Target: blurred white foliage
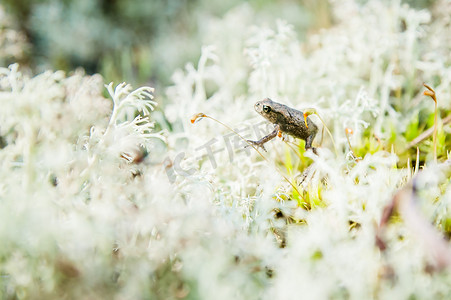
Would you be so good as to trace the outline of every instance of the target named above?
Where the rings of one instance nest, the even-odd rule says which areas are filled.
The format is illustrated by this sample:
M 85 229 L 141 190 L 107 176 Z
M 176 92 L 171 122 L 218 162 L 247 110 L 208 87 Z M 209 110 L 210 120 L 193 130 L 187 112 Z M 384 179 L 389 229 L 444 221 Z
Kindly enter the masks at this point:
M 190 63 L 173 75 L 174 85 L 166 90 L 165 118 L 171 123 L 173 131 L 164 135 L 153 130 L 152 111 L 156 105 L 149 87 L 134 90 L 126 83 L 106 86 L 113 103 L 102 96 L 102 78 L 76 72 L 68 77 L 60 72 L 49 72 L 30 78 L 18 71 L 17 64 L 0 70 L 0 135 L 2 139 L 0 154 L 0 230 L 1 286 L 6 296 L 22 298 L 60 296 L 84 299 L 177 298 L 208 299 L 366 299 L 445 298 L 450 295 L 449 270 L 427 273 L 430 258 L 426 249 L 418 246 L 414 233 L 401 221 L 386 229 L 387 251 L 381 252 L 375 245 L 375 235 L 384 206 L 390 203 L 394 193 L 413 176 L 405 169 L 397 169 L 397 155 L 383 151 L 365 155 L 361 160 L 347 160 L 343 129 L 351 126 L 358 141 L 366 127 L 374 126 L 376 133 L 388 134 L 389 120 L 416 110 L 394 111 L 389 94 L 411 81 L 416 82 L 415 73 L 423 67 L 425 76 L 450 76 L 442 67 L 450 58 L 430 56 L 434 49 L 449 50 L 449 38 L 440 26 L 450 26 L 445 19 L 431 20 L 429 12 L 414 10 L 397 1 L 391 3 L 374 1 L 363 4 L 345 1 L 333 3 L 338 24 L 319 31 L 300 43 L 292 26 L 279 19 L 272 25 L 256 24 L 254 12 L 246 5 L 235 8 L 222 19 L 205 19 L 205 45 L 197 65 Z M 247 138 L 255 138 L 252 126 L 262 121 L 253 110 L 253 103 L 267 96 L 299 109 L 314 107 L 331 128 L 339 147 L 337 155 L 328 144 L 319 149 L 319 156 L 306 152 L 313 161 L 305 181 L 297 189 L 319 196 L 325 205 L 307 211 L 290 198 L 293 189 L 274 168 L 293 167 L 283 143 L 276 139 L 264 154 L 270 162 L 262 160 L 233 134 L 206 117 L 194 125 L 189 122 L 193 114 L 205 113 L 236 129 Z M 440 189 L 443 178 L 426 172 L 421 186 L 433 196 L 424 196 L 426 211 L 439 220 L 446 219 L 451 194 L 448 186 L 443 193 Z M 156 158 L 152 146 L 157 139 L 165 141 L 168 153 Z M 149 152 L 152 162 L 135 159 L 144 149 Z M 211 142 L 215 167 L 204 146 Z M 423 42 L 427 35 L 436 36 L 431 45 Z M 395 118 L 394 127 L 402 127 L 403 118 Z
M 0 3 L 0 66 L 11 60 L 16 61 L 23 58 L 24 52 L 28 50 L 28 46 L 27 41 L 25 34 L 17 29 L 18 25 L 6 12 L 4 7 Z
M 247 5 L 236 9 L 222 20 L 204 20 L 207 42 L 215 47 L 215 57 L 210 60 L 208 77 L 202 64 L 208 56 L 204 47 L 197 70 L 190 67 L 176 73 L 175 84 L 167 92 L 169 103 L 166 112 L 171 121 L 184 123 L 180 135 L 189 140 L 185 158 L 198 168 L 198 173 L 209 177 L 215 190 L 215 201 L 222 214 L 250 232 L 249 241 L 263 233 L 279 242 L 286 240 L 286 249 L 273 248 L 262 260 L 275 274 L 264 298 L 273 299 L 303 298 L 310 299 L 351 298 L 407 298 L 413 295 L 437 295 L 450 293 L 443 283 L 449 275 L 430 275 L 422 269 L 429 260 L 426 250 L 416 248 L 412 233 L 402 224 L 387 233 L 392 249 L 386 258 L 375 246 L 376 229 L 384 207 L 391 201 L 393 195 L 411 176 L 407 170 L 397 169 L 397 156 L 383 151 L 367 155 L 357 162 L 347 160 L 345 128 L 353 129 L 351 144 L 361 143 L 365 129 L 370 127 L 381 138 L 387 138 L 393 129 L 401 133 L 411 115 L 419 112 L 413 104 L 418 95 L 413 94 L 412 83 L 420 87 L 423 80 L 432 80 L 433 76 L 443 76 L 444 63 L 436 64 L 437 70 L 429 69 L 419 76 L 415 67 L 438 46 L 449 50 L 448 39 L 442 31 L 440 45 L 428 46 L 429 37 L 441 31 L 438 26 L 444 19 L 433 20 L 429 11 L 412 9 L 399 1 L 391 2 L 373 1 L 363 4 L 347 1 L 332 3 L 337 24 L 308 36 L 305 43 L 299 41 L 292 26 L 279 19 L 273 25 L 259 24 L 248 25 L 249 11 Z M 331 129 L 339 150 L 337 158 L 329 141 L 318 157 L 307 153 L 314 161 L 307 179 L 299 189 L 314 190 L 321 189 L 321 197 L 328 205 L 307 213 L 285 198 L 290 187 L 275 170 L 271 163 L 254 162 L 254 154 L 236 154 L 232 160 L 219 142 L 213 143 L 217 167 L 212 169 L 208 159 L 195 159 L 200 151 L 195 149 L 213 138 L 219 139 L 229 133 L 217 123 L 206 118 L 193 126 L 187 122 L 193 113 L 204 112 L 237 129 L 244 121 L 253 124 L 260 120 L 253 110 L 253 104 L 265 96 L 299 109 L 314 107 Z M 275 140 L 266 155 L 271 161 L 281 160 L 284 144 Z M 407 86 L 407 90 L 399 101 L 411 101 L 399 110 L 394 109 L 392 94 Z M 290 224 L 275 217 L 275 211 L 304 220 L 307 225 Z M 220 83 L 207 97 L 198 97 L 198 87 L 205 87 L 208 81 Z M 237 79 L 235 86 L 226 85 L 223 78 Z M 408 287 L 408 281 L 423 282 L 415 287 Z M 237 19 L 243 19 L 241 30 L 237 28 Z M 186 97 L 175 96 L 183 88 Z M 223 67 L 230 61 L 235 68 Z M 249 89 L 242 91 L 241 85 L 246 84 Z M 245 60 L 248 64 L 234 65 Z M 222 90 L 225 85 L 228 89 L 226 94 Z M 196 76 L 201 70 L 204 76 Z M 233 43 L 234 47 L 224 46 Z

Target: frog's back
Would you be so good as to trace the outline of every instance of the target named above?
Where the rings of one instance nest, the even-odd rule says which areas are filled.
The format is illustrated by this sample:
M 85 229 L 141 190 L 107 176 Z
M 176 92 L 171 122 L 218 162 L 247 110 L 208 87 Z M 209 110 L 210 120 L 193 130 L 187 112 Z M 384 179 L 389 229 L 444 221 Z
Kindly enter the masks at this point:
M 303 112 L 289 107 L 285 105 L 286 110 L 284 108 L 285 122 L 280 122 L 279 125 L 282 132 L 285 132 L 297 138 L 306 140 L 310 136 L 316 133 L 317 127 L 307 116 L 308 129 L 305 124 Z

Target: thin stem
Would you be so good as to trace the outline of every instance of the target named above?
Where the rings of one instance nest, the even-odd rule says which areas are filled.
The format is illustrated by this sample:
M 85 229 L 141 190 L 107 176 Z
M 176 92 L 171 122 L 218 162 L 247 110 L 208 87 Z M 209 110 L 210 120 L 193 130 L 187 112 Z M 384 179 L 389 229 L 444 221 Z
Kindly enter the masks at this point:
M 427 88 L 428 90 L 423 92 L 423 94 L 432 98 L 435 104 L 434 115 L 434 120 L 433 139 L 433 153 L 434 161 L 436 164 L 437 160 L 437 142 L 436 140 L 438 123 L 437 125 L 437 116 L 438 112 L 436 94 L 434 90 L 430 86 L 423 82 L 423 86 Z
M 410 148 L 415 146 L 432 135 L 433 135 L 434 129 L 435 128 L 429 128 L 429 129 L 425 131 L 421 134 L 418 136 L 408 144 L 404 152 L 408 150 Z M 442 120 L 443 125 L 448 125 L 446 124 L 451 123 L 451 115 L 449 115 L 443 119 Z
M 345 131 L 345 133 L 350 150 L 353 157 L 356 161 L 360 161 L 360 158 L 356 156 L 351 144 L 350 140 L 349 135 L 353 134 L 353 130 L 350 128 L 346 128 Z
M 300 160 L 302 160 L 302 158 L 299 154 L 297 150 L 293 147 L 294 146 L 292 145 L 299 146 L 293 143 L 290 143 L 284 140 L 285 144 L 292 149 L 295 154 L 297 155 Z
M 437 163 L 437 130 L 438 126 L 437 115 L 438 112 L 436 111 L 438 110 L 437 106 L 437 102 L 435 100 L 434 122 L 433 139 L 433 148 L 434 162 Z
M 323 130 L 326 129 L 331 139 L 336 155 L 338 155 L 338 151 L 332 135 L 325 122 L 324 121 L 317 112 L 316 109 L 312 108 L 305 110 L 304 115 L 304 119 L 306 127 L 308 128 L 307 121 L 307 116 L 311 114 L 315 114 L 320 120 L 323 125 Z M 322 139 L 321 142 L 322 144 Z

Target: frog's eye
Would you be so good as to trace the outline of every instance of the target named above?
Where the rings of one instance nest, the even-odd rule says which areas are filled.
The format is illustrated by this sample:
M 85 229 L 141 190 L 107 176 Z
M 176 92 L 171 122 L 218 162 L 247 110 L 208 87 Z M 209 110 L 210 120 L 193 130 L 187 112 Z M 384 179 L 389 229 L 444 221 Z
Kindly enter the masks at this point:
M 271 107 L 266 105 L 263 105 L 263 110 L 265 113 L 269 113 L 271 111 Z

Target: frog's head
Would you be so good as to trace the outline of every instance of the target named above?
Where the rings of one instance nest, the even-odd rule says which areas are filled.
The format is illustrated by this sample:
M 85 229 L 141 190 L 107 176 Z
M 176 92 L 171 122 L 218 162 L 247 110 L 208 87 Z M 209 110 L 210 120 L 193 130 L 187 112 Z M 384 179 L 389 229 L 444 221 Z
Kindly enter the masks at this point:
M 268 98 L 264 98 L 266 99 L 259 101 L 255 103 L 254 108 L 258 113 L 264 117 L 269 121 L 272 123 L 276 123 L 277 121 L 277 103 Z

